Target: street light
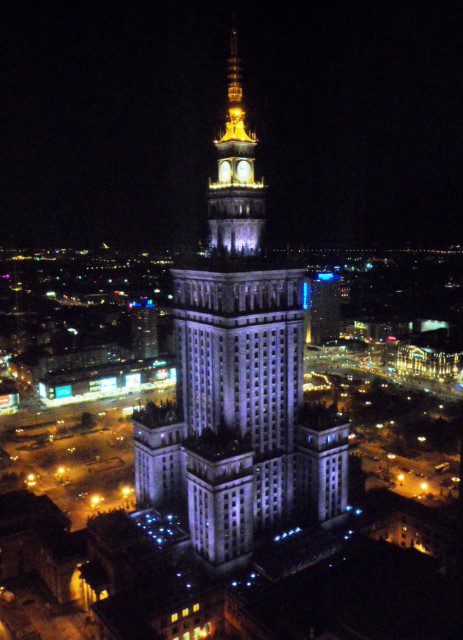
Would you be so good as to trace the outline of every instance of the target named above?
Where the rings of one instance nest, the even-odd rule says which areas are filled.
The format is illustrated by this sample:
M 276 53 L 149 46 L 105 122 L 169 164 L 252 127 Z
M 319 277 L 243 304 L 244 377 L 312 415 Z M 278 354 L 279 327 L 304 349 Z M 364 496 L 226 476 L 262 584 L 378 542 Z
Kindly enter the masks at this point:
M 424 442 L 426 441 L 426 437 L 422 436 L 420 436 L 417 438 L 419 442 Z
M 28 487 L 32 487 L 36 486 L 36 475 L 33 473 L 29 473 L 26 477 L 26 484 Z
M 428 489 L 428 484 L 425 482 L 424 482 L 420 485 L 422 490 L 425 491 Z
M 399 474 L 398 476 L 398 480 L 401 481 L 405 480 L 404 479 L 404 474 Z
M 134 491 L 133 488 L 132 488 L 128 486 L 123 486 L 125 487 L 122 487 L 121 491 L 123 498 L 127 499 L 133 492 Z
M 95 508 L 105 499 L 101 496 L 97 495 L 93 495 L 90 500 L 92 507 Z

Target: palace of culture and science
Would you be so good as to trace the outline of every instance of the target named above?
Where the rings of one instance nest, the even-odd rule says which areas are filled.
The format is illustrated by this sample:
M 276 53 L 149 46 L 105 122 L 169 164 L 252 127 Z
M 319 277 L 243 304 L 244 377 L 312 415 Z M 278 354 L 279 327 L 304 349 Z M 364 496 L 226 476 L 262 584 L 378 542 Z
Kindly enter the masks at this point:
M 303 405 L 303 327 L 302 294 L 305 269 L 273 267 L 263 253 L 262 236 L 265 223 L 265 185 L 256 178 L 255 155 L 257 137 L 246 130 L 236 33 L 233 29 L 229 64 L 228 115 L 225 132 L 215 143 L 218 156 L 218 181 L 210 181 L 208 198 L 209 248 L 206 256 L 173 270 L 178 379 L 176 408 L 148 406 L 134 416 L 135 467 L 138 504 L 187 513 L 192 547 L 210 568 L 223 573 L 248 563 L 256 540 L 295 522 L 306 521 L 325 527 L 338 524 L 345 518 L 347 505 L 348 421 L 341 413 Z

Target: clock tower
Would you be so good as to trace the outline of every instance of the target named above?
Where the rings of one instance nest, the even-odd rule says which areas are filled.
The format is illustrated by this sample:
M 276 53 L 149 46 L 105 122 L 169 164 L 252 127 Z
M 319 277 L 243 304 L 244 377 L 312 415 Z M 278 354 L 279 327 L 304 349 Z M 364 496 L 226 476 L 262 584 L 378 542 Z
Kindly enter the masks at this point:
M 218 180 L 209 183 L 208 219 L 210 231 L 210 248 L 234 253 L 255 254 L 260 251 L 262 230 L 265 222 L 264 182 L 255 179 L 255 149 L 258 142 L 256 136 L 245 129 L 245 114 L 242 101 L 243 95 L 240 72 L 240 62 L 237 51 L 237 31 L 233 28 L 231 36 L 231 55 L 229 60 L 228 107 L 228 115 L 225 132 L 220 138 L 214 142 L 218 152 Z

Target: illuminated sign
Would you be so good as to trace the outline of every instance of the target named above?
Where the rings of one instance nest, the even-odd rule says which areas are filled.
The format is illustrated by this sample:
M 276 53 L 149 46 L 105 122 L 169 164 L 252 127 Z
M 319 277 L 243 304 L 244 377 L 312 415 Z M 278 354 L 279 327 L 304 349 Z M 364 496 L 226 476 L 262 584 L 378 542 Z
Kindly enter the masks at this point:
M 157 360 L 153 362 L 152 366 L 154 367 L 163 366 L 164 366 L 168 363 L 165 361 L 159 361 Z
M 46 392 L 46 388 L 44 384 L 43 383 L 39 383 L 38 386 L 38 393 L 40 397 L 44 398 L 47 396 Z
M 335 274 L 331 273 L 319 273 L 317 277 L 318 280 L 321 281 L 328 281 L 332 280 L 336 278 Z
M 178 380 L 177 379 L 177 375 L 176 368 L 171 368 L 170 371 L 170 379 L 174 381 Z
M 132 374 L 127 374 L 125 377 L 125 384 L 126 388 L 137 388 L 141 386 L 141 374 L 139 373 L 134 373 Z
M 56 387 L 55 390 L 55 397 L 56 399 L 65 398 L 72 396 L 72 386 L 70 385 L 65 386 Z
M 310 294 L 309 283 L 306 281 L 303 282 L 302 301 L 302 305 L 304 310 L 306 310 L 310 308 Z
M 164 380 L 168 378 L 169 376 L 169 370 L 167 369 L 161 369 L 157 371 L 155 375 L 156 379 L 160 380 Z
M 133 301 L 129 304 L 129 308 L 141 308 L 150 309 L 155 307 L 155 305 L 152 299 L 142 298 L 141 301 Z
M 3 395 L 5 396 L 0 396 L 0 409 L 6 408 L 11 406 L 12 402 L 13 396 L 9 395 Z
M 117 379 L 116 377 L 112 377 L 110 378 L 105 378 L 100 380 L 101 386 L 101 390 L 102 392 L 106 392 L 114 390 L 117 388 Z

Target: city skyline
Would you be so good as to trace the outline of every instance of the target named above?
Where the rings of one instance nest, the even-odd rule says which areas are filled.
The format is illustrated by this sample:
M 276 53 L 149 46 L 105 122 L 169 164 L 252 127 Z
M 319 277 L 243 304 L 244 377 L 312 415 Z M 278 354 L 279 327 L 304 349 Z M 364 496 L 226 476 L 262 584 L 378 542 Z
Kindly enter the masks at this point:
M 450 114 L 454 96 L 450 59 L 456 31 L 446 8 L 414 4 L 308 5 L 306 13 L 284 3 L 174 2 L 7 8 L 8 17 L 22 28 L 7 31 L 9 78 L 29 78 L 19 86 L 8 85 L 5 103 L 15 125 L 5 129 L 9 173 L 4 202 L 12 223 L 0 252 L 0 637 L 90 640 L 333 640 L 460 640 L 463 514 L 463 247 L 455 230 L 457 191 L 454 184 L 457 137 L 445 138 L 456 124 Z M 411 248 L 411 243 L 432 242 L 433 248 Z
M 210 139 L 211 122 L 218 131 L 224 110 L 223 87 L 225 25 L 231 20 L 227 3 L 204 3 L 186 8 L 179 3 L 142 4 L 139 13 L 125 8 L 107 13 L 101 8 L 76 9 L 38 6 L 7 15 L 3 25 L 6 60 L 4 116 L 8 124 L 3 154 L 8 166 L 3 212 L 10 222 L 8 233 L 16 241 L 35 244 L 118 244 L 121 236 L 129 246 L 185 243 L 204 234 L 204 191 L 213 161 Z M 248 115 L 262 141 L 260 159 L 271 187 L 268 198 L 274 243 L 351 246 L 445 245 L 459 243 L 454 223 L 462 202 L 457 172 L 456 45 L 455 13 L 451 5 L 422 8 L 418 2 L 394 11 L 376 2 L 357 8 L 311 7 L 303 14 L 285 12 L 280 6 L 258 3 L 237 3 L 236 14 L 241 31 L 247 95 L 252 106 Z

